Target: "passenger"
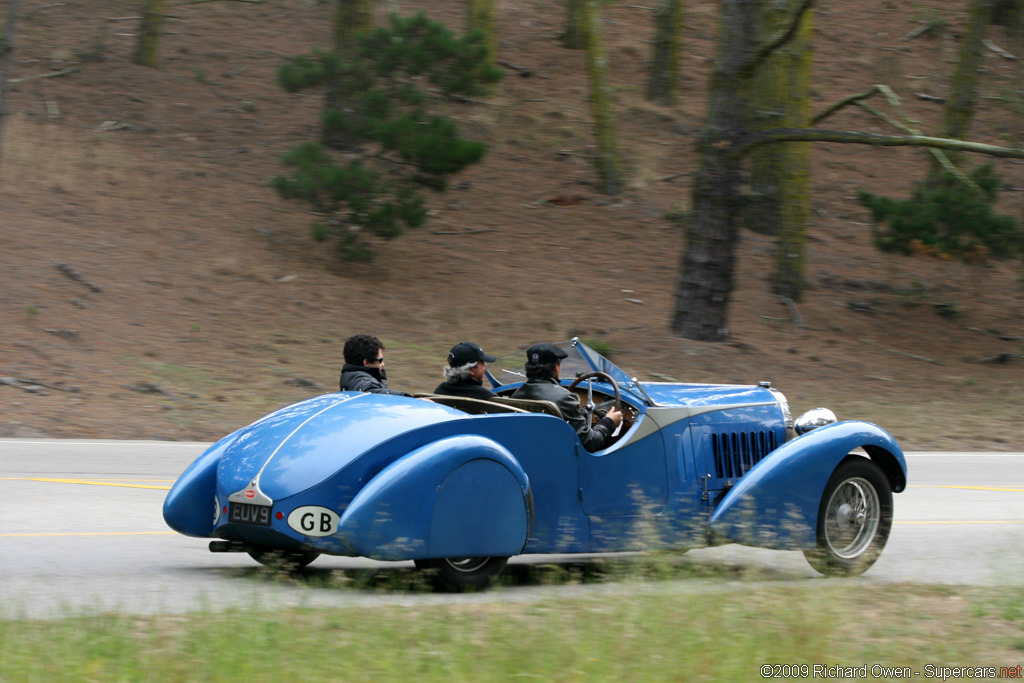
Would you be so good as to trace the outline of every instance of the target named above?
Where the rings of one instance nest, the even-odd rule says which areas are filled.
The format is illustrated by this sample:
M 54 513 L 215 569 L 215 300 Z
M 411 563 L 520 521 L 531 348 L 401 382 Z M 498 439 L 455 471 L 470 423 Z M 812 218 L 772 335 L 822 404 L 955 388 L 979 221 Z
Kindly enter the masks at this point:
M 489 399 L 494 397 L 494 393 L 482 385 L 486 374 L 487 363 L 496 361 L 496 357 L 484 353 L 480 346 L 466 341 L 453 346 L 448 355 L 448 367 L 444 368 L 445 381 L 434 390 L 434 394 L 482 399 Z
M 585 448 L 591 452 L 599 450 L 607 446 L 613 433 L 621 422 L 622 417 L 621 412 L 612 406 L 596 425 L 590 426 L 580 410 L 577 396 L 559 384 L 561 362 L 568 354 L 551 343 L 538 343 L 526 350 L 527 360 L 525 368 L 527 382 L 514 392 L 511 398 L 535 399 L 552 401 L 559 407 L 565 420 L 574 428 Z
M 341 391 L 356 391 L 372 393 L 408 396 L 405 392 L 388 389 L 383 354 L 384 346 L 375 336 L 360 334 L 350 337 L 346 342 L 343 350 L 345 362 L 340 377 L 339 386 Z

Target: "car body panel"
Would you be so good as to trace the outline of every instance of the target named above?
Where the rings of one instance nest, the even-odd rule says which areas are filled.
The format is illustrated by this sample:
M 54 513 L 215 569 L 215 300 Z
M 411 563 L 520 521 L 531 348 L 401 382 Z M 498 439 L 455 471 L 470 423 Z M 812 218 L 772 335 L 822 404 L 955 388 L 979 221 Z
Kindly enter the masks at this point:
M 874 459 L 889 457 L 897 464 L 904 482 L 906 478 L 906 462 L 900 447 L 890 435 L 875 425 L 865 422 L 847 421 L 824 426 L 788 442 L 759 462 L 723 496 L 710 519 L 710 527 L 716 534 L 733 541 L 761 547 L 792 549 L 813 547 L 817 528 L 818 504 L 828 479 L 841 461 L 857 448 L 864 448 Z M 892 482 L 893 490 L 902 490 L 898 478 Z
M 590 453 L 563 419 L 540 413 L 474 414 L 415 397 L 344 392 L 324 394 L 281 409 L 217 442 L 184 472 L 166 499 L 163 512 L 170 527 L 187 535 L 231 540 L 239 547 L 275 548 L 396 560 L 516 555 L 522 553 L 580 553 L 697 546 L 728 540 L 772 547 L 814 547 L 814 522 L 826 482 L 840 461 L 858 449 L 882 465 L 895 492 L 906 486 L 906 462 L 894 439 L 877 426 L 862 422 L 843 422 L 822 427 L 787 442 L 793 424 L 783 395 L 762 385 L 704 385 L 663 382 L 642 384 L 585 345 L 572 342 L 573 355 L 564 364 L 581 373 L 600 370 L 613 378 L 632 422 L 607 448 Z M 615 390 L 605 378 L 580 381 L 583 400 L 609 401 Z M 506 368 L 518 381 L 495 387 L 502 395 L 513 393 L 523 376 Z

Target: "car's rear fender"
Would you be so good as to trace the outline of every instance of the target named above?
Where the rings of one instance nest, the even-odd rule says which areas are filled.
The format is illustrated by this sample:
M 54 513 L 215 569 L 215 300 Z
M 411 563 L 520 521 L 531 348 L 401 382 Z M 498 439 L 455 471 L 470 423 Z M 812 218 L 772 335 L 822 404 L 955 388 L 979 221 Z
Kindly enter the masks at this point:
M 185 535 L 199 537 L 210 537 L 214 527 L 219 505 L 216 498 L 217 470 L 222 454 L 234 440 L 238 432 L 225 437 L 211 446 L 185 470 L 172 487 L 164 501 L 163 514 L 166 523 L 174 530 Z
M 894 492 L 902 491 L 906 484 L 906 462 L 901 449 L 891 435 L 875 425 L 866 422 L 846 421 L 821 427 L 788 442 L 774 451 L 757 464 L 726 493 L 711 515 L 710 526 L 715 536 L 740 543 L 761 547 L 790 549 L 811 548 L 815 547 L 818 510 L 824 489 L 830 476 L 841 461 L 858 448 L 862 448 L 868 456 L 882 467 Z
M 421 447 L 400 458 L 378 473 L 352 500 L 340 519 L 338 536 L 349 554 L 385 560 L 397 560 L 475 556 L 508 556 L 520 553 L 526 544 L 531 522 L 529 504 L 529 480 L 520 464 L 503 446 L 488 438 L 475 435 L 459 435 L 445 438 Z

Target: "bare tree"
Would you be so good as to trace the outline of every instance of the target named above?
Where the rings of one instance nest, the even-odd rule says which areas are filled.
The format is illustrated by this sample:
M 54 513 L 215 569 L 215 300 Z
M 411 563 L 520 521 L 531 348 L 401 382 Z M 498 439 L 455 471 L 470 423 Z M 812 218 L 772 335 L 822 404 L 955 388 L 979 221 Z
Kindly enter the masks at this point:
M 583 22 L 585 30 L 586 56 L 589 79 L 591 101 L 597 150 L 596 165 L 600 181 L 600 190 L 606 194 L 617 195 L 622 191 L 622 176 L 615 115 L 613 109 L 613 100 L 608 77 L 608 68 L 603 36 L 602 23 L 600 12 L 600 0 L 585 0 Z
M 646 91 L 646 99 L 664 105 L 675 104 L 678 85 L 678 75 L 680 59 L 680 35 L 682 27 L 683 7 L 683 0 L 657 0 L 654 10 L 655 36 L 650 74 Z
M 138 40 L 134 57 L 135 63 L 143 66 L 156 67 L 159 63 L 159 47 L 165 12 L 165 0 L 145 0 L 143 7 L 141 23 L 138 32 Z
M 7 17 L 3 28 L 2 45 L 0 45 L 0 57 L 2 57 L 2 69 L 0 69 L 0 151 L 2 151 L 2 137 L 3 125 L 6 117 L 7 89 L 11 63 L 13 58 L 15 33 L 18 4 L 18 0 L 11 0 L 8 9 Z
M 737 208 L 742 205 L 741 166 L 743 156 L 760 146 L 784 142 L 806 142 L 815 141 L 868 144 L 875 146 L 919 146 L 952 151 L 967 151 L 1008 158 L 1024 158 L 1024 149 L 1014 149 L 915 134 L 891 135 L 805 128 L 786 128 L 752 131 L 748 128 L 749 80 L 759 64 L 796 35 L 802 18 L 815 0 L 802 0 L 791 12 L 783 28 L 775 34 L 760 41 L 755 41 L 757 0 L 720 0 L 721 24 L 709 93 L 707 118 L 699 140 L 700 165 L 694 180 L 692 205 L 677 283 L 672 328 L 679 336 L 702 341 L 719 341 L 728 337 L 727 318 L 729 299 L 732 292 L 735 256 L 741 213 Z M 828 110 L 833 111 L 856 100 L 857 96 L 847 98 Z
M 369 30 L 373 24 L 372 0 L 335 0 L 335 7 L 333 27 L 333 35 L 335 51 L 343 55 L 353 47 L 355 35 L 363 31 Z
M 497 16 L 495 0 L 467 0 L 468 10 L 468 19 L 467 24 L 468 30 L 481 31 L 485 36 L 485 42 L 488 52 L 488 61 L 492 64 L 496 63 L 498 52 Z
M 583 49 L 586 44 L 586 31 L 584 23 L 585 9 L 586 0 L 565 0 L 567 12 L 566 24 L 566 28 L 561 37 L 563 46 L 570 49 Z

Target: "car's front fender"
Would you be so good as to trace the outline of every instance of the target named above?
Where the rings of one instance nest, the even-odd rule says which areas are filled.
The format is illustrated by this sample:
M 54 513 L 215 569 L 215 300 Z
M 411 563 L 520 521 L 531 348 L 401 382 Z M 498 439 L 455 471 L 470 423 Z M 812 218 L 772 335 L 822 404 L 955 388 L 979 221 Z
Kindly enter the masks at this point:
M 460 435 L 442 439 L 419 448 L 397 460 L 380 472 L 355 496 L 342 515 L 338 535 L 349 554 L 385 560 L 394 560 L 478 556 L 508 556 L 520 553 L 527 541 L 531 520 L 528 500 L 529 480 L 517 460 L 502 446 L 493 440 L 474 435 Z
M 906 485 L 907 470 L 905 458 L 895 439 L 884 430 L 868 422 L 847 421 L 821 427 L 788 442 L 774 451 L 756 465 L 725 495 L 712 514 L 710 521 L 711 530 L 717 536 L 740 543 L 761 547 L 791 549 L 811 548 L 815 546 L 818 511 L 824 489 L 832 473 L 842 460 L 857 448 L 863 448 L 870 458 L 882 467 L 894 492 L 902 491 Z

